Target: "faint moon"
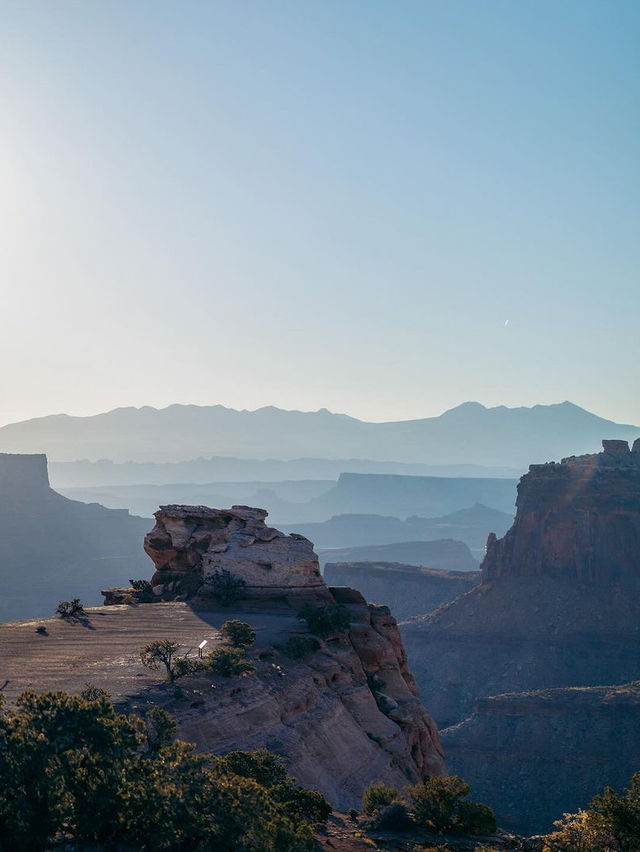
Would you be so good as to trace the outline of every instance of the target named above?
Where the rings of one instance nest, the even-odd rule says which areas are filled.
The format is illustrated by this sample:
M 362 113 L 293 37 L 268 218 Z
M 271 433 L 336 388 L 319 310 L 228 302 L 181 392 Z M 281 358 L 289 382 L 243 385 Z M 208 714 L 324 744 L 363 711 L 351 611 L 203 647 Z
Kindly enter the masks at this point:
M 506 321 L 505 319 L 504 326 L 505 328 L 508 327 L 509 323 L 509 319 L 507 319 Z

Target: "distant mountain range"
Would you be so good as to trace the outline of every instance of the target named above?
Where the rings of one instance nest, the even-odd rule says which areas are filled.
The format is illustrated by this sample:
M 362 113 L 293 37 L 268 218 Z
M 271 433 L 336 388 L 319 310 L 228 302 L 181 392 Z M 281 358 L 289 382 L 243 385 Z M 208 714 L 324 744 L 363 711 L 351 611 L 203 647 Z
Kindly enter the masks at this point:
M 24 453 L 45 452 L 54 461 L 110 459 L 116 461 L 177 461 L 215 455 L 282 460 L 306 457 L 337 459 L 365 459 L 437 465 L 470 464 L 524 468 L 531 462 L 541 462 L 573 454 L 597 451 L 602 438 L 634 439 L 640 435 L 640 427 L 613 423 L 568 402 L 524 408 L 486 407 L 476 402 L 467 402 L 436 417 L 417 420 L 371 423 L 323 409 L 315 412 L 288 411 L 272 407 L 240 411 L 220 406 L 173 405 L 159 410 L 151 407 L 121 408 L 91 417 L 76 417 L 58 414 L 7 425 L 0 429 L 0 452 Z

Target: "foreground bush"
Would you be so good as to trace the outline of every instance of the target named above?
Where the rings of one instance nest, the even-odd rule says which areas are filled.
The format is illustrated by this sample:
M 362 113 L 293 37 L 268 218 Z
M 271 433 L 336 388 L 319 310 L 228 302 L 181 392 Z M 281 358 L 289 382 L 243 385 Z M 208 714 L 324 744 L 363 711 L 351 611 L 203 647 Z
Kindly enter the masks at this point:
M 416 824 L 441 832 L 452 832 L 466 834 L 489 834 L 495 832 L 497 827 L 494 815 L 491 809 L 485 805 L 473 802 L 466 798 L 470 792 L 470 785 L 457 776 L 449 777 L 432 777 L 422 783 L 409 788 L 413 818 Z
M 324 637 L 347 630 L 350 625 L 350 616 L 348 611 L 344 606 L 337 604 L 316 604 L 306 603 L 298 615 L 298 619 L 306 621 L 309 630 L 317 635 Z
M 142 579 L 130 579 L 129 581 L 130 585 L 134 592 L 134 599 L 139 602 L 151 602 L 154 598 L 152 585 L 148 580 Z
M 315 795 L 300 790 L 271 756 L 236 755 L 234 759 L 195 754 L 192 745 L 171 741 L 175 726 L 166 712 L 154 707 L 146 722 L 135 715 L 118 714 L 110 700 L 101 696 L 92 701 L 77 695 L 26 692 L 18 700 L 16 708 L 9 711 L 0 699 L 0 848 L 3 852 L 38 852 L 55 848 L 76 852 L 86 849 L 116 849 L 120 852 L 207 852 L 309 852 L 313 848 L 310 821 L 300 815 L 310 813 L 313 820 L 323 812 Z
M 555 823 L 559 830 L 545 837 L 544 852 L 638 852 L 640 848 L 640 771 L 633 775 L 629 788 L 620 793 L 608 787 L 603 793 L 594 797 L 587 809 L 576 814 L 565 814 L 562 820 Z

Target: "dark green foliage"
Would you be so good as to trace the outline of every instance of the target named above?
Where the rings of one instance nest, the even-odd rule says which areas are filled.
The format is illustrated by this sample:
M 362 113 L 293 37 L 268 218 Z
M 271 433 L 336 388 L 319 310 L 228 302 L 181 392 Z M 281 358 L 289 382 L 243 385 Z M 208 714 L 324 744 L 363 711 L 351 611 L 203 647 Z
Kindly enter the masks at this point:
M 298 618 L 306 621 L 308 628 L 311 632 L 323 637 L 346 631 L 350 624 L 350 618 L 348 610 L 343 605 L 326 603 L 318 604 L 306 603 L 298 614 Z
M 400 798 L 400 793 L 397 788 L 380 783 L 372 782 L 365 791 L 363 797 L 363 809 L 366 815 L 371 816 Z
M 131 579 L 129 580 L 131 588 L 135 591 L 135 599 L 140 602 L 148 602 L 152 601 L 154 597 L 151 583 L 148 580 L 140 579 L 135 580 Z
M 172 682 L 176 679 L 176 673 L 173 663 L 174 657 L 179 648 L 179 644 L 170 640 L 156 640 L 143 647 L 140 652 L 140 658 L 143 665 L 148 668 L 156 670 L 163 665 L 166 670 L 167 679 Z M 183 671 L 182 674 L 188 673 Z
M 268 788 L 249 775 L 236 775 L 222 759 L 207 755 L 196 755 L 191 745 L 170 741 L 170 723 L 162 711 L 150 712 L 145 721 L 133 715 L 118 714 L 108 699 L 89 700 L 63 693 L 23 693 L 14 710 L 6 710 L 0 697 L 0 846 L 1 852 L 37 852 L 57 848 L 72 852 L 89 849 L 116 849 L 120 852 L 239 852 L 311 852 L 313 840 L 308 821 L 292 816 L 290 804 L 297 788 L 290 778 Z M 149 725 L 157 732 L 149 739 Z M 279 786 L 289 787 L 287 795 Z
M 408 831 L 412 826 L 412 822 L 406 805 L 403 801 L 396 800 L 385 806 L 376 812 L 372 821 L 372 827 L 378 830 L 395 831 L 399 832 Z
M 204 668 L 211 673 L 227 677 L 253 673 L 255 669 L 254 665 L 246 657 L 243 649 L 237 648 L 220 647 L 213 650 L 204 660 Z
M 470 834 L 493 833 L 496 829 L 495 817 L 489 807 L 465 799 L 470 792 L 469 784 L 457 776 L 448 777 L 432 777 L 423 783 L 409 788 L 414 821 L 419 825 L 441 832 L 454 832 Z
M 204 582 L 209 587 L 211 592 L 219 601 L 224 606 L 228 605 L 242 598 L 246 584 L 245 580 L 234 576 L 227 569 L 222 569 L 207 577 Z
M 229 642 L 232 646 L 239 648 L 247 648 L 254 644 L 256 640 L 256 634 L 248 623 L 236 619 L 232 619 L 224 622 L 221 627 L 220 631 L 225 640 Z
M 60 601 L 56 608 L 56 614 L 60 617 L 66 619 L 71 619 L 80 618 L 86 615 L 85 610 L 79 598 L 75 597 L 70 601 Z
M 239 776 L 256 780 L 260 785 L 268 789 L 273 797 L 283 806 L 286 813 L 296 824 L 302 821 L 314 824 L 320 823 L 325 824 L 331 812 L 331 807 L 321 793 L 301 788 L 287 773 L 283 762 L 267 750 L 263 749 L 253 752 L 234 751 L 218 759 L 218 765 L 224 770 Z
M 277 647 L 288 657 L 295 660 L 300 660 L 318 651 L 321 646 L 320 642 L 314 636 L 290 636 L 285 644 Z

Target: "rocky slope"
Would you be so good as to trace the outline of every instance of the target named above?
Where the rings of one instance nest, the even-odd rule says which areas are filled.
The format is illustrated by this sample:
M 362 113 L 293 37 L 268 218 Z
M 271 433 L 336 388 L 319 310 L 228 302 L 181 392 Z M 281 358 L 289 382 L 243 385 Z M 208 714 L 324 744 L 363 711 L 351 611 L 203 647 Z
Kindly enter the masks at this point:
M 140 543 L 149 521 L 131 516 L 124 510 L 110 510 L 96 504 L 88 505 L 64 498 L 49 487 L 46 456 L 42 455 L 0 455 L 0 580 L 3 586 L 0 601 L 0 621 L 25 617 L 46 615 L 53 611 L 59 600 L 79 596 L 87 603 L 98 603 L 100 584 L 121 583 L 139 574 L 146 562 Z
M 562 811 L 573 812 L 585 807 L 604 782 L 618 790 L 627 786 L 632 775 L 640 766 L 640 682 L 622 686 L 555 689 L 536 692 L 502 695 L 478 699 L 474 713 L 468 719 L 441 732 L 450 772 L 464 774 L 478 799 L 498 808 L 503 826 L 525 832 L 552 829 L 553 821 L 559 818 L 558 803 L 562 802 Z M 535 802 L 535 812 L 522 807 L 523 802 Z
M 407 620 L 402 626 L 403 638 L 423 696 L 441 727 L 455 725 L 473 712 L 476 700 L 501 693 L 579 686 L 620 685 L 640 678 L 640 442 L 636 441 L 632 452 L 623 442 L 604 442 L 604 451 L 590 456 L 564 459 L 560 464 L 533 465 L 518 486 L 517 515 L 512 528 L 501 541 L 490 535 L 481 583 L 471 591 L 427 616 Z M 550 781 L 540 772 L 532 773 L 525 763 L 522 767 L 522 790 L 530 782 L 542 796 Z M 523 818 L 534 822 L 547 817 L 537 810 L 536 797 L 520 796 Z M 512 761 L 514 777 L 519 771 L 516 757 L 503 750 L 500 736 L 494 742 L 494 760 Z M 600 766 L 601 772 L 589 795 L 607 783 L 615 757 Z M 463 775 L 473 771 L 473 758 L 457 758 Z M 494 798 L 500 820 L 511 798 Z M 574 740 L 574 761 L 581 762 L 580 738 Z M 550 808 L 556 814 L 565 807 L 561 796 Z M 475 743 L 479 750 L 490 745 L 481 741 Z M 521 729 L 526 744 L 526 720 Z
M 367 600 L 385 602 L 399 619 L 430 612 L 442 604 L 453 600 L 473 588 L 480 580 L 480 571 L 450 571 L 386 562 L 342 562 L 325 564 L 324 579 L 331 585 L 345 585 L 359 590 Z
M 157 566 L 153 580 L 156 602 L 136 605 L 119 604 L 91 610 L 77 623 L 51 619 L 38 622 L 20 622 L 0 626 L 0 644 L 6 649 L 5 692 L 12 699 L 24 688 L 79 690 L 87 680 L 109 691 L 119 703 L 130 707 L 159 702 L 176 715 L 181 737 L 213 752 L 264 746 L 284 757 L 291 773 L 304 785 L 319 789 L 340 808 L 358 807 L 364 789 L 375 777 L 400 786 L 445 771 L 437 730 L 420 701 L 395 622 L 386 607 L 370 606 L 353 590 L 328 588 L 323 582 L 311 544 L 300 536 L 288 536 L 266 525 L 264 511 L 240 506 L 224 511 L 201 507 L 165 506 L 156 515 L 156 527 L 146 536 L 145 547 Z M 179 692 L 160 682 L 161 676 L 142 667 L 138 650 L 152 639 L 171 639 L 183 646 L 180 653 L 193 654 L 204 638 L 212 649 L 221 641 L 218 627 L 230 617 L 250 622 L 259 639 L 250 653 L 257 673 L 242 678 L 225 678 L 209 674 L 181 679 Z M 297 661 L 282 649 L 288 638 L 308 635 L 303 623 L 296 616 L 302 602 L 342 604 L 350 611 L 350 630 L 333 633 L 321 640 L 319 649 Z M 204 578 L 223 569 L 246 582 L 241 598 L 224 607 L 209 593 Z M 123 591 L 108 590 L 107 601 L 123 600 Z

